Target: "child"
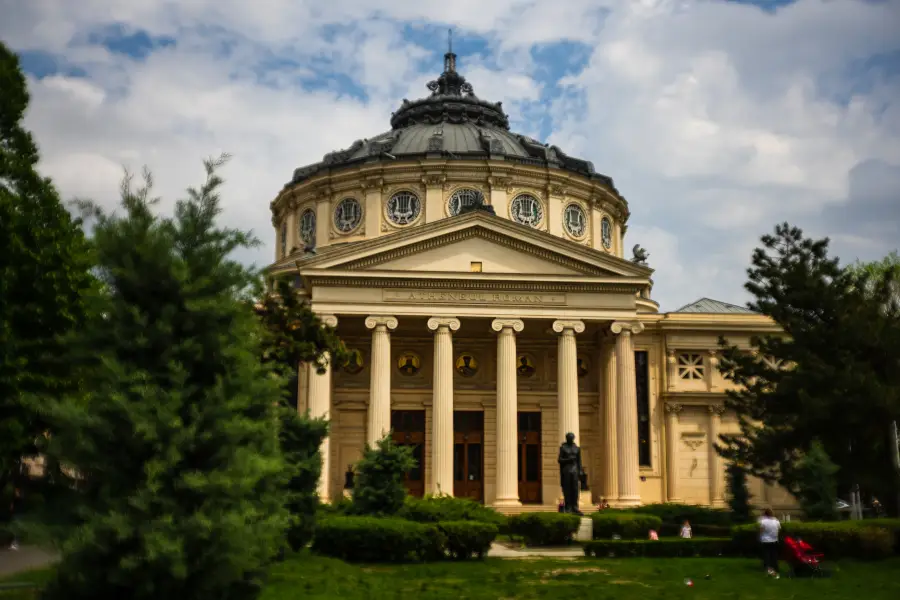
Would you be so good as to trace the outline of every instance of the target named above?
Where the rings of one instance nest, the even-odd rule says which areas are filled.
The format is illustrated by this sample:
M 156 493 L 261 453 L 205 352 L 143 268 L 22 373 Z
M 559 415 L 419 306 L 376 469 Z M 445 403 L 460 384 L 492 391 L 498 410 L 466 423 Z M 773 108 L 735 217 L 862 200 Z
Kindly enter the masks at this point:
M 680 534 L 679 534 L 681 538 L 690 539 L 692 536 L 692 530 L 689 521 L 685 520 L 681 529 Z
M 651 529 L 649 532 L 649 540 L 654 541 L 658 541 L 658 535 L 656 531 Z
M 558 511 L 559 513 L 563 513 L 565 509 L 565 502 L 564 497 L 559 497 L 558 502 Z

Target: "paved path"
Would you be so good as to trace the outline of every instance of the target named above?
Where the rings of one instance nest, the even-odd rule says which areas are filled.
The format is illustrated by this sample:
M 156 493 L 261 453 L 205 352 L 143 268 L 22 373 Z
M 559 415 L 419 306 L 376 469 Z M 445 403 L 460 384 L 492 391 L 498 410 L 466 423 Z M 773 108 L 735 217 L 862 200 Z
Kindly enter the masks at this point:
M 10 550 L 7 548 L 0 549 L 0 578 L 7 577 L 20 572 L 40 568 L 49 565 L 57 559 L 55 555 L 35 547 L 25 546 L 20 546 L 19 550 Z
M 488 557 L 520 559 L 527 558 L 564 558 L 585 557 L 582 547 L 562 547 L 540 548 L 529 548 L 519 549 L 513 548 L 497 543 L 493 543 L 488 553 Z

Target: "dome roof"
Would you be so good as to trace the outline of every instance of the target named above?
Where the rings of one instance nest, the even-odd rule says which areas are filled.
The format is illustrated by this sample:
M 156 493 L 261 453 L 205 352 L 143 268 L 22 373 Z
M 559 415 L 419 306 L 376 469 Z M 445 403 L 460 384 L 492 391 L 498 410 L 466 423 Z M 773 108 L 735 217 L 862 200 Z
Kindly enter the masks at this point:
M 426 85 L 432 94 L 416 101 L 403 100 L 400 107 L 391 117 L 391 130 L 371 138 L 358 140 L 348 148 L 326 154 L 320 162 L 296 169 L 288 186 L 301 182 L 317 174 L 360 164 L 401 159 L 479 159 L 502 160 L 514 163 L 563 169 L 604 183 L 614 189 L 611 178 L 595 173 L 592 162 L 567 155 L 562 150 L 509 130 L 509 120 L 502 108 L 502 103 L 483 100 L 476 96 L 472 86 L 456 69 L 456 55 L 450 51 L 445 56 L 443 74 Z

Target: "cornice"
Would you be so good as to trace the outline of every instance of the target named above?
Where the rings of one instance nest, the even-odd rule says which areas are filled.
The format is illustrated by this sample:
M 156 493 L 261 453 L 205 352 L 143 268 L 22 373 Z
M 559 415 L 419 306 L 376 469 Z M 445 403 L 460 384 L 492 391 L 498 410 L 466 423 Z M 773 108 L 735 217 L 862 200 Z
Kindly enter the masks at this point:
M 441 279 L 397 278 L 382 273 L 366 276 L 365 272 L 355 276 L 339 276 L 323 271 L 319 273 L 305 272 L 301 274 L 307 278 L 312 286 L 339 287 L 370 287 L 375 286 L 392 288 L 472 290 L 486 290 L 532 292 L 613 293 L 627 294 L 633 293 L 638 284 L 629 285 L 600 282 L 594 283 L 585 283 L 557 281 L 549 281 L 543 282 L 532 279 L 510 280 L 469 280 L 450 277 Z

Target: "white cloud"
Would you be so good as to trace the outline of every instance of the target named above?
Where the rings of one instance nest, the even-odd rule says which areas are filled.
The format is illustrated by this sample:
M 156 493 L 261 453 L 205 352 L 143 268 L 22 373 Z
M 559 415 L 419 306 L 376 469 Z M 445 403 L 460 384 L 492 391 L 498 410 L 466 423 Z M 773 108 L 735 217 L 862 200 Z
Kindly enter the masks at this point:
M 874 257 L 897 245 L 886 187 L 897 181 L 891 169 L 900 165 L 900 78 L 863 65 L 868 57 L 900 52 L 900 2 L 800 0 L 771 14 L 746 4 L 684 0 L 491 0 L 333 0 L 327 3 L 292 0 L 141 0 L 0 0 L 0 36 L 16 49 L 52 52 L 87 72 L 87 78 L 58 76 L 30 81 L 33 100 L 27 120 L 42 147 L 42 167 L 68 196 L 90 196 L 110 206 L 115 201 L 123 163 L 136 172 L 145 163 L 155 171 L 159 193 L 170 202 L 202 177 L 201 158 L 226 149 L 236 157 L 226 170 L 225 217 L 229 224 L 254 228 L 266 245 L 247 257 L 262 264 L 270 259 L 274 247 L 268 205 L 295 167 L 317 161 L 327 152 L 388 129 L 389 116 L 403 97 L 417 98 L 441 67 L 424 59 L 444 45 L 443 37 L 422 45 L 404 37 L 405 27 L 448 26 L 486 38 L 487 50 L 480 56 L 460 56 L 462 68 L 482 98 L 502 101 L 514 120 L 551 116 L 551 142 L 593 161 L 597 169 L 612 176 L 633 210 L 626 247 L 639 243 L 647 248 L 656 273 L 654 295 L 669 310 L 702 296 L 742 302 L 744 271 L 755 240 L 785 218 L 816 233 L 835 235 L 836 246 L 853 256 Z M 137 61 L 87 43 L 87 35 L 111 24 L 176 38 L 177 44 Z M 559 41 L 584 43 L 593 50 L 588 66 L 558 87 L 543 78 L 533 49 Z M 298 86 L 323 68 L 353 80 L 366 97 L 347 93 L 336 80 L 311 90 Z M 852 209 L 863 188 L 867 204 L 887 212 L 874 224 Z M 884 165 L 880 171 L 850 179 L 851 170 L 871 160 Z M 541 125 L 525 123 L 519 129 L 535 135 Z

